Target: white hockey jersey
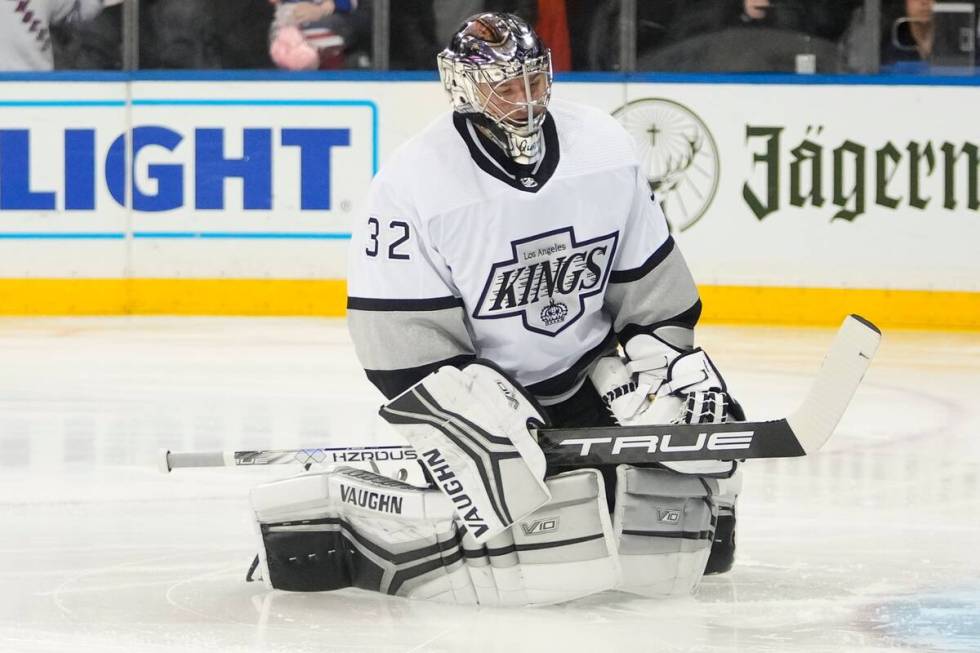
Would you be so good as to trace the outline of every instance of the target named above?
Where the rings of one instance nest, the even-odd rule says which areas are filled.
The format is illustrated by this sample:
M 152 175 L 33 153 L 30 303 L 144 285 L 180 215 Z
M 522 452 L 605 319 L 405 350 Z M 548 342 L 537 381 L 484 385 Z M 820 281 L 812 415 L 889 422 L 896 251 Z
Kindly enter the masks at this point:
M 577 390 L 594 361 L 634 335 L 665 327 L 689 333 L 701 311 L 695 284 L 636 160 L 630 137 L 613 118 L 589 107 L 553 101 L 544 127 L 544 156 L 535 167 L 515 165 L 462 115 L 448 113 L 394 152 L 371 186 L 367 215 L 354 226 L 348 278 L 348 324 L 359 360 L 370 378 L 388 398 L 396 395 L 441 365 L 461 363 L 478 356 L 493 361 L 546 405 L 559 402 Z

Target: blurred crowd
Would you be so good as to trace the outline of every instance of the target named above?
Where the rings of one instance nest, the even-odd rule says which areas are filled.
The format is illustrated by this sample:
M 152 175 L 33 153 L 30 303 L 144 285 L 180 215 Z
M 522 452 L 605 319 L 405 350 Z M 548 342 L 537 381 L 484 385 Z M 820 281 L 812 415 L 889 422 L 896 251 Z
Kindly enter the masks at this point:
M 368 69 L 372 67 L 373 0 L 139 0 L 139 69 L 250 69 L 279 68 L 293 70 Z M 792 71 L 797 53 L 812 56 L 818 71 L 839 72 L 860 68 L 849 60 L 868 34 L 863 0 L 637 0 L 637 70 L 741 70 Z M 434 70 L 434 57 L 465 17 L 483 10 L 510 11 L 530 21 L 552 50 L 555 70 L 615 70 L 619 68 L 619 0 L 390 0 L 389 68 L 395 70 Z M 0 70 L 117 69 L 122 68 L 122 3 L 132 0 L 0 0 Z M 929 60 L 933 49 L 933 0 L 882 0 L 881 61 Z

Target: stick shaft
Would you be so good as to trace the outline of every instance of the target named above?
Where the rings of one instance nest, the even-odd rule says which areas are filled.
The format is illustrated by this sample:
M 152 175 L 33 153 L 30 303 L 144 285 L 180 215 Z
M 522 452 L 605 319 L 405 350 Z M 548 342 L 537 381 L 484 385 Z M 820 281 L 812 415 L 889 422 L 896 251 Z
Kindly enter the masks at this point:
M 162 462 L 168 472 L 177 468 L 204 467 L 221 467 L 260 466 L 278 464 L 320 464 L 362 462 L 395 462 L 417 459 L 417 454 L 413 448 L 403 445 L 376 445 L 370 446 L 335 447 L 292 449 L 227 451 L 223 452 L 164 452 Z

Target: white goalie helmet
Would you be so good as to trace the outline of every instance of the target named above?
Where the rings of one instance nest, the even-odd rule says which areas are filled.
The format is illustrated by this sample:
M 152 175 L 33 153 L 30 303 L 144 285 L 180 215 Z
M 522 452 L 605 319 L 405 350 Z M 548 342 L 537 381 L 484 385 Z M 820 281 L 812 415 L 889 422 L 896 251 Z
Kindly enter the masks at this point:
M 522 19 L 512 14 L 491 12 L 478 14 L 468 18 L 452 38 L 448 47 L 437 56 L 441 81 L 450 95 L 455 111 L 466 115 L 490 135 L 511 159 L 522 164 L 535 163 L 541 156 L 541 128 L 546 118 L 552 83 L 551 55 L 533 29 Z

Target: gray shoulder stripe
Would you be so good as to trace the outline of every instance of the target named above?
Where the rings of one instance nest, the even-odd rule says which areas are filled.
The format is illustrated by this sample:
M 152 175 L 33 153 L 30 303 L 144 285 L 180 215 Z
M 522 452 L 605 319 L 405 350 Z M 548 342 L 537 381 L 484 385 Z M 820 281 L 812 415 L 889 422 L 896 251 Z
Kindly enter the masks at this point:
M 623 283 L 635 281 L 641 279 L 660 264 L 670 253 L 675 248 L 675 243 L 672 236 L 668 236 L 664 243 L 640 266 L 636 268 L 626 270 L 612 271 L 610 275 L 609 283 Z
M 699 297 L 693 305 L 684 311 L 673 316 L 665 318 L 650 324 L 644 324 L 628 323 L 617 332 L 620 342 L 625 343 L 635 336 L 641 334 L 649 334 L 654 335 L 658 329 L 671 326 L 689 331 L 694 329 L 698 322 L 702 311 L 702 304 Z M 678 347 L 677 343 L 667 340 L 671 346 Z M 661 336 L 660 340 L 666 340 Z
M 464 305 L 462 299 L 454 296 L 416 299 L 390 299 L 368 298 L 348 296 L 347 309 L 371 311 L 432 311 L 463 307 Z
M 464 355 L 472 356 L 475 350 L 466 326 L 464 309 L 460 307 L 437 310 L 376 311 L 351 309 L 347 312 L 348 329 L 355 346 L 355 350 L 363 368 L 369 370 L 402 370 L 418 367 Z

